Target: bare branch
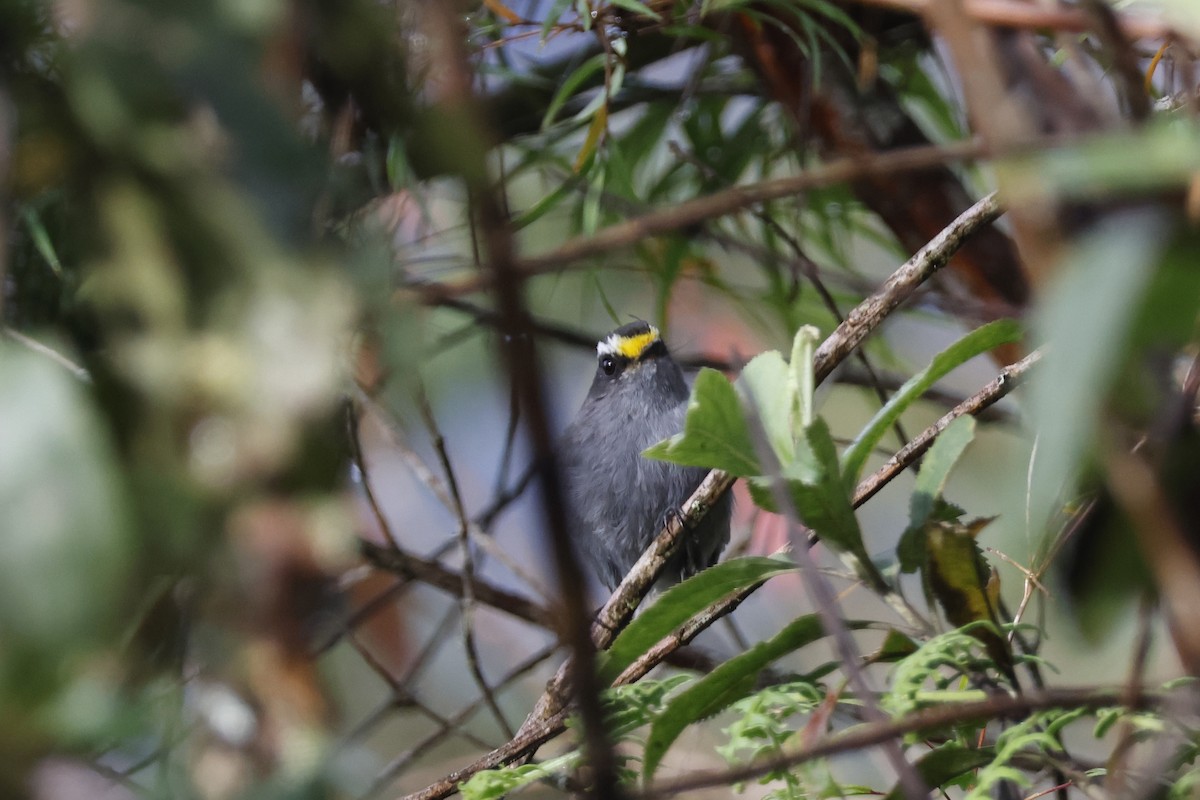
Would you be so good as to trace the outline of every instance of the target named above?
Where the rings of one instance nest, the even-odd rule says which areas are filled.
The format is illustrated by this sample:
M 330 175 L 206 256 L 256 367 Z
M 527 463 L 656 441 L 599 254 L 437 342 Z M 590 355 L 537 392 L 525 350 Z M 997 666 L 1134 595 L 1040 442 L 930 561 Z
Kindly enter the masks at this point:
M 971 233 L 999 217 L 1002 211 L 996 195 L 992 193 L 973 205 L 890 276 L 880 289 L 853 309 L 846 318 L 820 346 L 814 355 L 814 369 L 816 381 L 820 383 L 889 315 L 940 268 L 945 265 Z
M 983 155 L 981 143 L 972 141 L 918 147 L 836 160 L 793 176 L 742 186 L 736 186 L 618 223 L 591 234 L 574 238 L 547 254 L 513 262 L 512 269 L 523 277 L 560 270 L 585 259 L 630 246 L 648 237 L 674 232 L 708 220 L 740 211 L 760 203 L 793 195 L 808 190 L 842 183 L 868 176 L 918 170 L 951 161 L 968 160 Z M 487 273 L 478 273 L 453 281 L 412 285 L 400 294 L 416 292 L 424 303 L 437 303 L 445 299 L 473 293 L 495 285 Z
M 458 521 L 458 542 L 462 560 L 462 593 L 460 597 L 462 641 L 468 668 L 478 686 L 488 708 L 502 731 L 511 739 L 515 732 L 504 715 L 482 671 L 473 630 L 475 591 L 475 565 L 470 539 L 471 523 L 464 507 L 458 482 L 445 444 L 445 440 L 424 390 L 418 393 L 418 406 L 432 438 L 450 495 L 454 512 Z
M 918 459 L 933 443 L 937 436 L 956 418 L 965 415 L 975 416 L 1005 396 L 1017 386 L 1032 366 L 1041 359 L 1041 351 L 1035 351 L 1020 361 L 1005 368 L 997 377 L 978 392 L 965 400 L 926 429 L 885 462 L 876 472 L 864 479 L 855 490 L 853 501 L 855 507 L 861 506 L 897 475 Z
M 411 580 L 417 580 L 440 589 L 460 598 L 463 593 L 463 576 L 436 561 L 427 560 L 403 550 L 384 547 L 371 542 L 360 541 L 359 546 L 365 558 L 376 567 Z M 476 578 L 474 586 L 474 599 L 511 615 L 542 627 L 553 628 L 556 622 L 550 611 L 530 599 L 493 586 Z

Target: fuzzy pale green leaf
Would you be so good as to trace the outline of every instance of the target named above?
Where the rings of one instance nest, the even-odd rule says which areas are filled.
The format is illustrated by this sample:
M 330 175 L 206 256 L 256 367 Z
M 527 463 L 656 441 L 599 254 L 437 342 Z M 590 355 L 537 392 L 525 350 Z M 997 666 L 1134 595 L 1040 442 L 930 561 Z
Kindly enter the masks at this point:
M 806 451 L 812 459 L 803 459 L 783 468 L 780 476 L 790 502 L 802 523 L 816 532 L 823 542 L 834 550 L 853 556 L 861 576 L 873 587 L 879 588 L 884 584 L 870 561 L 862 539 L 862 533 L 841 473 L 835 444 L 825 421 L 819 418 L 805 430 Z M 772 477 L 763 476 L 752 479 L 749 484 L 752 497 L 759 506 L 779 513 Z
M 791 410 L 792 393 L 789 385 L 790 375 L 789 366 L 778 351 L 771 350 L 759 354 L 746 364 L 737 382 L 737 387 L 747 403 L 754 408 L 767 440 L 779 461 L 785 465 L 795 458 L 794 433 Z
M 125 585 L 123 573 L 130 557 L 125 508 L 116 476 L 120 469 L 80 383 L 54 362 L 0 342 L 0 530 L 4 530 L 4 555 L 0 563 L 0 656 L 16 655 L 18 648 L 65 656 L 68 648 L 85 647 L 112 629 Z

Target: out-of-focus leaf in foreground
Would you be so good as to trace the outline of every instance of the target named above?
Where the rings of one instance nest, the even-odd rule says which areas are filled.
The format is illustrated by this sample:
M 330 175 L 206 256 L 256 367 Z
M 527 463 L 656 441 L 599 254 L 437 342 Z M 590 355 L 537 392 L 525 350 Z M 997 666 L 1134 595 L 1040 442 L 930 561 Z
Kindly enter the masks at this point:
M 1036 457 L 1029 473 L 1028 517 L 1031 531 L 1042 531 L 1056 504 L 1072 490 L 1074 476 L 1087 449 L 1108 389 L 1123 358 L 1127 333 L 1168 238 L 1162 218 L 1148 214 L 1119 217 L 1081 243 L 1067 260 L 1053 285 L 1049 287 L 1035 320 L 1035 329 L 1047 348 L 1044 366 L 1030 383 L 1030 410 L 1038 435 Z
M 33 677 L 23 670 L 54 665 L 42 661 L 81 652 L 113 632 L 124 588 L 123 573 L 129 554 L 125 511 L 113 458 L 81 385 L 63 367 L 22 349 L 0 345 L 0 528 L 4 533 L 4 556 L 0 561 L 0 678 L 6 688 Z

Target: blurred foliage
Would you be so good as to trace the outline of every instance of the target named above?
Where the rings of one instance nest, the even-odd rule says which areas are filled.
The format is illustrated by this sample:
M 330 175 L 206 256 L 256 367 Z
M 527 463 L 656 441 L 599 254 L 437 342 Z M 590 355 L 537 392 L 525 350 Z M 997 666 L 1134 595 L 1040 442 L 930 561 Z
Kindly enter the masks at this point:
M 826 161 L 972 136 L 954 78 L 914 19 L 834 1 L 483 3 L 273 0 L 197 4 L 166 0 L 10 0 L 0 4 L 0 533 L 0 796 L 32 796 L 35 775 L 62 760 L 82 763 L 137 797 L 359 797 L 396 754 L 363 754 L 332 699 L 313 639 L 349 602 L 338 585 L 357 576 L 356 536 L 366 531 L 352 411 L 367 405 L 406 423 L 416 397 L 457 402 L 505 379 L 464 355 L 463 343 L 492 347 L 494 315 L 486 293 L 455 293 L 510 231 L 517 260 L 691 199 L 793 174 Z M 950 502 L 959 468 L 986 445 L 971 422 L 952 423 L 922 462 L 894 537 L 879 551 L 853 506 L 853 488 L 877 451 L 951 371 L 1026 334 L 963 276 L 940 275 L 911 317 L 955 325 L 957 342 L 908 364 L 875 335 L 863 352 L 900 376 L 856 426 L 815 414 L 811 324 L 827 332 L 913 248 L 887 215 L 884 178 L 822 186 L 541 271 L 527 282 L 538 334 L 575 346 L 630 312 L 713 332 L 742 327 L 769 348 L 796 342 L 790 358 L 766 348 L 732 381 L 712 368 L 699 372 L 685 430 L 650 454 L 748 477 L 760 508 L 787 511 L 852 567 L 834 579 L 863 584 L 903 622 L 846 622 L 856 637 L 878 628 L 885 643 L 861 665 L 889 683 L 878 699 L 890 717 L 1041 682 L 1040 628 L 1006 607 L 986 522 Z M 1185 671 L 1200 670 L 1191 578 L 1200 574 L 1200 438 L 1195 427 L 1198 273 L 1195 188 L 1200 138 L 1182 38 L 1149 83 L 1157 111 L 1141 125 L 1108 108 L 1085 136 L 996 151 L 993 176 L 976 167 L 945 170 L 963 197 L 995 178 L 1009 207 L 1058 231 L 1024 344 L 1047 353 L 1024 404 L 1035 447 L 1031 462 L 991 480 L 1007 521 L 1037 543 L 1026 578 L 1051 590 L 1034 604 L 1071 607 L 1092 636 L 1115 636 L 1134 603 L 1159 604 Z M 786 606 L 781 624 L 696 678 L 671 677 L 614 690 L 609 705 L 628 780 L 651 779 L 687 728 L 725 732 L 717 751 L 732 762 L 793 752 L 863 711 L 840 660 L 762 685 L 794 652 L 834 635 L 815 616 Z M 1045 711 L 999 732 L 982 721 L 921 734 L 934 748 L 914 765 L 931 787 L 980 796 L 1001 782 L 1039 783 L 1065 758 L 1058 733 L 1081 712 Z M 627 628 L 598 665 L 610 681 L 658 642 L 727 598 L 797 569 L 789 555 L 737 557 L 667 592 Z M 1164 710 L 1091 709 L 1101 747 L 1113 728 L 1170 756 L 1160 779 L 1172 797 L 1195 791 L 1196 730 Z M 1099 36 L 1021 34 L 1043 68 L 1069 63 L 1106 91 L 1072 93 L 1077 102 L 1124 96 L 1121 53 Z M 473 778 L 471 796 L 493 797 L 545 780 L 574 778 L 582 757 L 569 747 L 565 756 Z M 837 796 L 867 789 L 839 784 L 828 761 L 766 775 L 774 797 Z M 1080 131 L 1066 103 L 1032 93 L 1046 131 Z M 517 488 L 507 444 L 485 528 Z M 385 713 L 420 701 L 415 687 L 392 685 Z M 902 191 L 898 205 L 937 222 L 936 208 Z M 1125 44 L 1138 69 L 1153 72 L 1146 43 Z M 916 571 L 928 594 L 923 607 L 904 577 Z M 392 682 L 394 674 L 362 651 L 359 660 Z M 894 131 L 922 134 L 920 142 L 891 142 Z

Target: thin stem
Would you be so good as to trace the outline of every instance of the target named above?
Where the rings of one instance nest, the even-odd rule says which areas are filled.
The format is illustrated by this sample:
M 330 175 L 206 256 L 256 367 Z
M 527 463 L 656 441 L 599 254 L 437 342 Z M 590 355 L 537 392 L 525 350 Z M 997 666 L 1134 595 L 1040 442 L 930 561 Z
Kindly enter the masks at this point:
M 495 720 L 507 737 L 511 738 L 515 733 L 501 709 L 481 669 L 474 634 L 473 623 L 475 599 L 475 566 L 469 533 L 470 523 L 463 504 L 457 478 L 447 451 L 445 440 L 424 391 L 419 391 L 417 400 L 419 409 L 431 436 L 449 493 L 453 509 L 458 521 L 458 541 L 462 562 L 462 592 L 459 596 L 462 640 L 468 668 Z

